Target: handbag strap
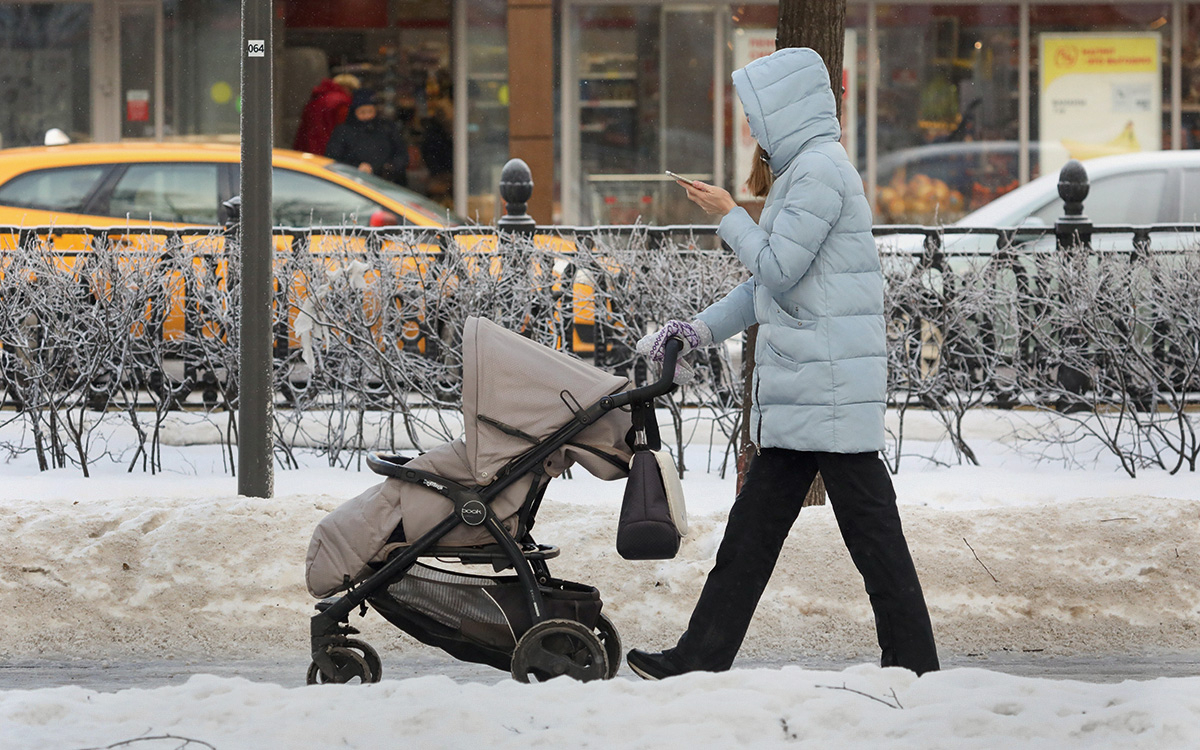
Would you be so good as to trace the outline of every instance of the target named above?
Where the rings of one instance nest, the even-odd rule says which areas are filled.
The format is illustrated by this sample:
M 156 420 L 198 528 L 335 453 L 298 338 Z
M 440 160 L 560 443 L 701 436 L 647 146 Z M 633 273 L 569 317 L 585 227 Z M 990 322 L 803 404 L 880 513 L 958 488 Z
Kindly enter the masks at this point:
M 631 446 L 635 451 L 646 450 L 661 450 L 661 441 L 657 419 L 652 418 L 655 412 L 654 402 L 651 400 L 643 402 L 635 402 L 631 404 L 632 439 Z

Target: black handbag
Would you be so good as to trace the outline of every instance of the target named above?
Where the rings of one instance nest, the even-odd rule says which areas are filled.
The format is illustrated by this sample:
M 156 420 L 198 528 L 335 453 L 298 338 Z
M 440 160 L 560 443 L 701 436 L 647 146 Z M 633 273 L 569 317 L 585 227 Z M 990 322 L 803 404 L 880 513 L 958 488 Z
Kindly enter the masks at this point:
M 686 518 L 682 502 L 682 491 L 671 456 L 650 447 L 659 448 L 657 425 L 653 425 L 652 437 L 647 435 L 645 411 L 653 412 L 653 403 L 646 405 L 635 405 L 632 415 L 633 419 L 634 450 L 618 523 L 616 547 L 622 558 L 630 560 L 650 560 L 673 559 L 678 551 L 682 537 L 686 532 Z

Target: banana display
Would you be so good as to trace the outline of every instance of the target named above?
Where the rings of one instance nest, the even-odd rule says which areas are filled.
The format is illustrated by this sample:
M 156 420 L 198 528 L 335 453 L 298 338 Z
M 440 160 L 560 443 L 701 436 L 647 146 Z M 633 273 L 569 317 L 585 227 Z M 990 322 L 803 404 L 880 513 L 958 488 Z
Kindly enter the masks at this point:
M 1107 142 L 1098 144 L 1083 142 L 1071 139 L 1062 139 L 1061 143 L 1067 150 L 1071 159 L 1084 160 L 1110 155 L 1137 152 L 1142 150 L 1135 133 L 1133 121 L 1128 121 L 1117 136 Z

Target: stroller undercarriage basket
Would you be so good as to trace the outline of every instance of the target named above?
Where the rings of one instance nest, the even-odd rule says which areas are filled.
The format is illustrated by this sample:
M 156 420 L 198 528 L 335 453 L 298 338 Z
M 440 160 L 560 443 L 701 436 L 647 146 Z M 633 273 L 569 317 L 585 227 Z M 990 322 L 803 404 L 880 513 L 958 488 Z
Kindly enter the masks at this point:
M 514 650 L 519 640 L 532 626 L 524 589 L 516 576 L 487 576 L 456 573 L 416 562 L 403 576 L 367 600 L 369 604 L 387 620 L 420 642 L 440 648 L 460 660 L 486 664 L 506 671 L 510 670 Z M 558 579 L 551 579 L 539 586 L 550 618 L 578 622 L 590 631 L 597 627 L 602 605 L 599 592 L 595 587 Z

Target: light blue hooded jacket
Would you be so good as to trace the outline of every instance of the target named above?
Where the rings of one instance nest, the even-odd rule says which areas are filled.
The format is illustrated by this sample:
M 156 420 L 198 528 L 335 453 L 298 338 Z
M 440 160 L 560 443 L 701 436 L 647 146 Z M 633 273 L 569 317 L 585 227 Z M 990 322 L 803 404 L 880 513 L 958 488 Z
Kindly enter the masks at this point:
M 751 132 L 769 156 L 775 179 L 757 225 L 740 206 L 722 218 L 718 232 L 753 276 L 697 316 L 720 342 L 758 322 L 750 424 L 751 438 L 758 446 L 850 454 L 884 449 L 886 362 L 882 272 L 871 230 L 873 218 L 859 178 L 839 141 L 840 131 L 826 67 L 819 54 L 808 48 L 785 48 L 733 72 L 733 83 L 747 113 Z

